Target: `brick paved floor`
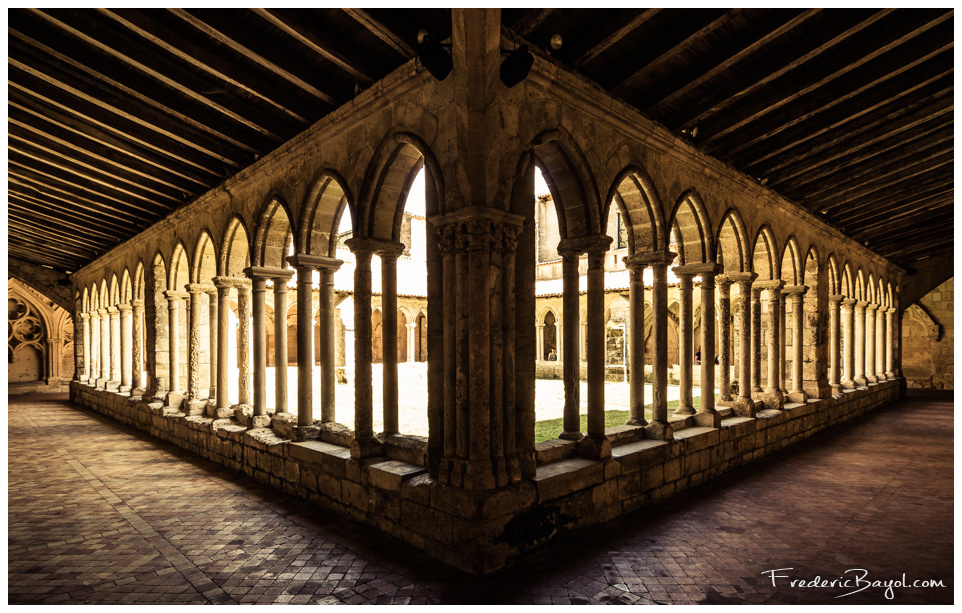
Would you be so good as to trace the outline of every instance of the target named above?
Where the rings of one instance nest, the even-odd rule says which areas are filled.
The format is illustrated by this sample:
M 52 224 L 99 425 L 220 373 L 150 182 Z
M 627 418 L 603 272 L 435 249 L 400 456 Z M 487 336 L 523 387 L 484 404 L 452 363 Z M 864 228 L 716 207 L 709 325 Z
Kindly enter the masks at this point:
M 11 397 L 8 432 L 8 590 L 10 603 L 633 603 L 952 603 L 953 580 L 953 402 L 912 399 L 871 414 L 690 491 L 662 505 L 592 529 L 566 535 L 495 576 L 476 578 L 443 566 L 371 530 L 342 520 L 56 397 Z M 833 580 L 858 567 L 867 570 L 866 580 L 938 579 L 944 588 L 894 589 L 894 600 L 888 601 L 881 586 L 836 599 L 855 588 L 790 588 L 790 578 Z M 763 571 L 788 568 L 778 573 L 775 587 Z

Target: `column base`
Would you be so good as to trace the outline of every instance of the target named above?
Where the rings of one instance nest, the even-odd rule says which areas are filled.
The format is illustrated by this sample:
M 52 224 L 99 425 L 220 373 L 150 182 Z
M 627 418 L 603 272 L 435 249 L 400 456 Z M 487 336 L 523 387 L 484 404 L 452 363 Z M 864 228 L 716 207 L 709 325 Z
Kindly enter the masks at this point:
M 590 459 L 601 460 L 611 458 L 612 454 L 611 441 L 604 435 L 597 434 L 595 435 L 587 435 L 581 439 L 577 445 L 579 456 Z
M 117 390 L 121 393 L 127 393 L 131 391 L 132 387 L 129 385 L 121 385 Z
M 146 390 L 143 388 L 135 388 L 131 390 L 130 395 L 131 398 L 142 398 Z
M 558 437 L 559 439 L 564 440 L 580 441 L 584 437 L 583 433 L 579 432 L 573 432 L 563 431 Z
M 351 445 L 351 458 L 357 459 L 380 456 L 384 455 L 384 447 L 382 442 L 373 436 L 365 439 L 359 439 L 355 438 Z M 295 432 L 301 428 L 315 428 L 312 426 L 299 426 L 295 428 Z
M 673 440 L 673 429 L 671 425 L 666 422 L 657 421 L 653 421 L 644 427 L 645 435 L 646 439 L 666 441 Z
M 854 382 L 857 388 L 858 387 L 865 387 L 868 382 L 865 376 L 860 376 L 855 378 Z
M 211 417 L 218 420 L 223 419 L 229 419 L 233 420 L 234 416 L 234 409 L 229 407 L 225 408 L 214 408 Z
M 716 406 L 730 407 L 734 401 L 734 398 L 730 395 L 720 395 L 716 400 Z
M 893 380 L 897 377 L 894 371 L 886 371 L 885 374 L 888 380 Z
M 787 402 L 798 403 L 803 403 L 807 402 L 808 398 L 808 394 L 804 391 L 790 391 L 787 396 Z
M 762 394 L 762 401 L 766 409 L 783 409 L 785 402 L 785 397 L 781 389 L 775 388 Z
M 463 480 L 462 487 L 471 490 L 484 490 L 493 489 L 497 486 L 493 470 L 494 466 L 491 460 L 484 458 L 485 459 L 463 460 Z M 353 445 L 352 447 L 352 458 L 353 456 Z
M 106 382 L 105 389 L 112 392 L 119 392 L 120 386 L 120 381 L 110 380 Z
M 867 383 L 873 383 L 873 384 L 878 382 L 878 378 L 873 374 L 874 375 L 867 375 L 866 378 Z
M 737 415 L 744 417 L 756 417 L 756 403 L 751 397 L 740 396 L 734 399 L 731 406 Z
M 841 396 L 843 392 L 842 393 L 843 388 L 841 384 L 832 384 L 830 390 L 831 396 L 836 397 Z
M 698 411 L 693 418 L 694 425 L 701 427 L 719 428 L 721 424 L 721 416 L 715 409 L 710 411 Z
M 695 414 L 695 409 L 691 406 L 685 406 L 680 404 L 678 408 L 673 413 L 673 415 L 678 416 L 683 416 L 687 417 Z
M 176 392 L 168 392 L 165 397 L 164 402 L 165 406 L 180 409 L 185 399 L 184 395 L 180 393 Z
M 856 388 L 856 384 L 854 380 L 842 380 L 840 384 L 841 388 L 846 389 L 854 389 Z
M 247 425 L 248 429 L 267 428 L 271 428 L 271 417 L 267 415 L 258 415 L 256 416 L 251 416 L 248 420 Z
M 634 418 L 630 418 L 626 421 L 625 425 L 636 426 L 645 426 L 649 423 L 644 418 L 638 419 Z
M 247 426 L 250 419 L 253 415 L 253 407 L 248 404 L 238 404 L 232 406 L 233 413 L 232 417 L 242 425 Z
M 877 373 L 876 376 L 878 382 L 883 382 L 888 380 L 887 376 L 883 373 Z
M 201 416 L 205 415 L 207 408 L 209 402 L 205 399 L 193 399 L 186 402 L 185 413 L 191 416 Z

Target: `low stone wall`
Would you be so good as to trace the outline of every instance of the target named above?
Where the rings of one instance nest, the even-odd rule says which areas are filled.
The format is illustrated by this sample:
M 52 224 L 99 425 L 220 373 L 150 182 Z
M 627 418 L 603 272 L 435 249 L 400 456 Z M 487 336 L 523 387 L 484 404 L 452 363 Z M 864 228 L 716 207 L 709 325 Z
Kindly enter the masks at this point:
M 234 420 L 186 415 L 172 408 L 73 382 L 71 400 L 290 494 L 354 520 L 371 525 L 441 561 L 470 572 L 485 573 L 504 567 L 511 559 L 567 530 L 597 524 L 665 499 L 689 487 L 802 440 L 818 432 L 897 399 L 900 386 L 898 381 L 888 381 L 847 392 L 839 397 L 786 406 L 785 410 L 762 411 L 756 418 L 725 416 L 720 428 L 684 427 L 687 422 L 676 422 L 673 441 L 645 440 L 642 428 L 624 426 L 608 430 L 613 444 L 612 459 L 599 461 L 576 457 L 574 441 L 550 441 L 537 445 L 537 477 L 491 491 L 475 492 L 442 485 L 429 476 L 424 463 L 423 442 L 408 436 L 387 444 L 387 457 L 352 460 L 345 432 L 332 432 L 321 441 L 291 442 L 291 415 L 274 415 L 271 427 L 249 428 Z

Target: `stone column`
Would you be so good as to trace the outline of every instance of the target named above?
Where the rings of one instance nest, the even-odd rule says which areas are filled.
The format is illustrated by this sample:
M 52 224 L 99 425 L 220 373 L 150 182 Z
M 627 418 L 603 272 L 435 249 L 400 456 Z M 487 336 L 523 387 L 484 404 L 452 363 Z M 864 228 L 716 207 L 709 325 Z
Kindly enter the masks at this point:
M 644 399 L 645 383 L 645 344 L 644 325 L 645 321 L 644 282 L 644 275 L 645 265 L 637 260 L 633 255 L 624 258 L 625 265 L 629 272 L 629 363 L 630 377 L 629 381 L 630 407 L 630 414 L 627 424 L 632 425 L 644 426 L 648 423 L 645 417 L 645 403 Z
M 679 280 L 679 356 L 680 374 L 679 379 L 680 392 L 679 405 L 674 415 L 684 416 L 693 415 L 695 411 L 692 405 L 693 370 L 693 323 L 692 274 L 684 271 L 687 267 L 678 266 L 672 269 Z
M 111 345 L 110 314 L 108 308 L 103 308 L 99 310 L 100 316 L 100 338 L 101 342 L 100 349 L 100 361 L 101 371 L 100 375 L 101 381 L 98 387 L 105 389 L 109 388 L 110 374 L 110 353 Z
M 237 338 L 238 391 L 238 405 L 242 407 L 251 405 L 252 398 L 251 393 L 251 311 L 250 298 L 251 284 L 249 279 L 234 279 L 237 296 L 239 328 Z
M 207 400 L 201 397 L 201 347 L 202 297 L 212 288 L 202 284 L 188 284 L 186 288 L 190 297 L 188 345 L 188 361 L 187 404 L 185 412 L 190 415 L 203 415 L 207 405 Z
M 731 334 L 731 308 L 730 291 L 732 280 L 728 276 L 723 275 L 716 277 L 718 290 L 718 311 L 717 315 L 719 370 L 720 378 L 718 403 L 723 406 L 730 406 L 733 400 L 731 389 L 731 345 L 732 341 Z
M 782 349 L 779 345 L 780 336 L 779 327 L 781 312 L 781 290 L 784 285 L 783 281 L 778 280 L 755 285 L 760 285 L 768 290 L 769 308 L 769 323 L 768 376 L 767 387 L 763 397 L 766 407 L 770 409 L 775 408 L 779 409 L 783 407 L 785 399 L 782 389 L 783 385 L 782 376 L 783 370 L 780 366 L 780 354 Z
M 230 290 L 233 286 L 228 277 L 214 277 L 213 281 L 218 293 L 217 302 L 217 331 L 216 338 L 217 342 L 216 353 L 217 375 L 215 417 L 219 419 L 233 417 L 233 412 L 230 407 L 229 392 L 229 366 L 228 362 L 229 320 L 229 304 Z
M 84 383 L 89 383 L 92 363 L 90 335 L 91 335 L 91 328 L 90 315 L 87 313 L 81 313 L 83 336 L 83 350 L 84 354 L 82 375 L 80 381 Z
M 857 301 L 855 305 L 854 328 L 854 380 L 857 386 L 863 387 L 867 385 L 867 379 L 865 375 L 865 314 L 867 303 L 863 301 Z
M 142 396 L 144 391 L 142 374 L 143 356 L 143 300 L 136 299 L 131 301 L 132 309 L 132 344 L 131 361 L 132 365 L 131 382 L 132 389 L 131 396 Z
M 841 394 L 841 376 L 840 309 L 841 303 L 844 297 L 840 295 L 830 295 L 829 300 L 829 382 L 832 389 L 832 395 L 836 396 Z
M 702 353 L 701 366 L 701 405 L 693 421 L 699 426 L 719 428 L 722 420 L 715 407 L 715 368 L 714 357 L 716 353 L 715 341 L 716 327 L 715 304 L 715 276 L 722 268 L 714 263 L 709 263 L 699 272 L 701 279 L 702 328 L 701 349 Z
M 580 349 L 579 345 L 580 319 L 580 309 L 579 264 L 581 251 L 574 246 L 562 240 L 558 251 L 562 258 L 562 271 L 563 293 L 562 316 L 564 320 L 563 351 L 563 378 L 565 399 L 563 413 L 563 430 L 559 438 L 567 440 L 579 440 L 582 436 L 580 429 Z
M 876 333 L 875 368 L 875 375 L 880 382 L 888 379 L 885 371 L 885 321 L 886 307 L 879 305 L 877 310 L 875 328 Z
M 415 316 L 415 320 L 410 323 L 406 324 L 407 344 L 408 348 L 407 359 L 408 364 L 416 362 L 416 353 L 415 349 L 416 337 L 416 314 Z
M 604 317 L 605 310 L 604 271 L 605 256 L 612 239 L 604 235 L 591 237 L 592 243 L 587 246 L 588 258 L 587 285 L 587 310 L 586 314 L 587 336 L 587 380 L 588 403 L 587 435 L 582 440 L 579 446 L 579 451 L 583 456 L 598 459 L 611 457 L 611 444 L 605 435 L 605 418 L 604 395 L 606 351 L 606 333 Z
M 132 308 L 130 304 L 119 304 L 118 308 L 120 312 L 120 377 L 121 383 L 119 391 L 123 393 L 127 393 L 131 391 L 131 375 L 132 365 L 131 361 L 132 319 Z
M 542 323 L 535 323 L 536 333 L 535 339 L 536 343 L 536 361 L 544 361 L 544 351 L 543 338 L 545 325 Z
M 668 311 L 667 296 L 668 292 L 667 269 L 674 259 L 676 254 L 671 252 L 645 252 L 634 254 L 631 258 L 633 265 L 651 265 L 653 273 L 652 301 L 653 317 L 653 352 L 652 361 L 653 369 L 652 420 L 646 427 L 646 438 L 661 440 L 669 440 L 673 438 L 672 429 L 668 422 L 667 393 L 668 354 L 667 339 L 668 341 L 667 329 Z
M 208 305 L 209 309 L 208 318 L 209 354 L 209 377 L 208 408 L 217 408 L 218 388 L 219 377 L 218 373 L 219 337 L 220 320 L 218 315 L 220 302 L 219 291 L 215 286 L 208 290 Z
M 251 281 L 252 311 L 253 321 L 252 338 L 253 360 L 253 407 L 252 416 L 257 417 L 267 417 L 267 405 L 266 370 L 267 366 L 266 327 L 266 286 L 267 276 L 258 272 L 253 267 L 244 270 Z M 265 427 L 270 424 L 268 420 L 251 420 L 250 427 Z
M 894 348 L 893 341 L 895 326 L 895 314 L 896 310 L 893 306 L 886 310 L 885 314 L 886 328 L 885 326 L 886 342 L 886 375 L 889 380 L 894 380 L 896 376 L 894 361 Z
M 369 239 L 355 237 L 348 240 L 346 244 L 355 255 L 354 292 L 355 338 L 355 437 L 351 447 L 351 455 L 355 459 L 383 454 L 382 443 L 374 436 L 373 423 L 372 354 L 372 283 L 371 260 L 377 245 Z
M 380 247 L 377 251 L 381 261 L 382 283 L 382 365 L 383 431 L 386 436 L 398 433 L 398 377 L 397 280 L 397 258 L 403 253 L 404 245 L 399 243 L 393 243 Z M 333 376 L 333 364 L 330 370 Z M 329 314 L 332 318 L 332 309 Z
M 753 417 L 755 413 L 755 404 L 752 398 L 751 388 L 752 372 L 751 367 L 754 355 L 754 343 L 752 343 L 753 330 L 751 313 L 752 307 L 752 283 L 757 277 L 757 273 L 746 272 L 742 273 L 729 273 L 726 277 L 739 284 L 739 293 L 737 305 L 739 321 L 739 337 L 737 361 L 738 365 L 738 395 L 733 400 L 733 407 L 739 415 Z
M 181 340 L 181 319 L 184 293 L 175 291 L 167 291 L 163 293 L 168 301 L 169 374 L 169 384 L 166 405 L 176 408 L 180 408 L 183 390 L 180 374 L 181 358 L 180 354 Z
M 878 379 L 875 374 L 876 361 L 875 360 L 875 350 L 876 340 L 875 327 L 876 313 L 878 305 L 870 303 L 866 305 L 865 314 L 865 333 L 864 337 L 865 351 L 865 377 L 868 383 L 877 383 Z
M 312 279 L 314 267 L 299 263 L 299 255 L 287 259 L 296 269 L 297 284 L 296 307 L 298 382 L 297 397 L 297 423 L 299 428 L 310 428 L 313 423 L 313 321 L 312 304 L 313 284 Z
M 283 275 L 272 276 L 274 287 L 274 316 L 275 328 L 274 332 L 275 346 L 275 413 L 288 413 L 288 333 L 287 320 L 288 282 L 295 272 L 286 270 Z
M 761 386 L 761 293 L 764 289 L 760 286 L 756 285 L 751 288 L 751 309 L 752 313 L 751 322 L 751 345 L 752 349 L 751 360 L 752 385 L 751 390 L 753 395 L 760 395 L 764 392 Z
M 320 356 L 321 410 L 321 422 L 326 423 L 335 422 L 335 397 L 336 374 L 334 320 L 334 274 L 341 265 L 343 261 L 330 258 L 325 258 L 323 262 L 314 262 L 320 273 L 319 298 Z
M 778 349 L 777 374 L 776 380 L 778 389 L 782 392 L 783 398 L 787 398 L 786 370 L 787 350 L 787 341 L 786 337 L 787 331 L 786 319 L 787 297 L 781 289 L 779 292 L 777 309 L 778 319 L 778 336 L 776 340 Z
M 91 349 L 90 366 L 90 373 L 88 381 L 91 386 L 98 387 L 100 376 L 100 351 L 101 347 L 100 330 L 100 315 L 98 310 L 93 310 L 90 314 L 91 335 L 90 340 Z
M 841 323 L 843 331 L 843 341 L 844 345 L 843 358 L 843 370 L 841 382 L 842 387 L 848 389 L 854 389 L 856 385 L 854 380 L 855 376 L 855 369 L 854 306 L 857 302 L 853 299 L 844 298 L 841 303 Z
M 120 376 L 120 314 L 119 310 L 115 305 L 107 309 L 108 311 L 110 324 L 110 364 L 108 388 L 113 391 L 118 391 L 121 383 Z
M 807 395 L 803 389 L 803 328 L 804 324 L 803 307 L 803 300 L 808 287 L 804 286 L 789 286 L 784 289 L 786 296 L 792 303 L 792 368 L 791 387 L 788 394 L 788 400 L 792 402 L 803 403 L 807 401 Z

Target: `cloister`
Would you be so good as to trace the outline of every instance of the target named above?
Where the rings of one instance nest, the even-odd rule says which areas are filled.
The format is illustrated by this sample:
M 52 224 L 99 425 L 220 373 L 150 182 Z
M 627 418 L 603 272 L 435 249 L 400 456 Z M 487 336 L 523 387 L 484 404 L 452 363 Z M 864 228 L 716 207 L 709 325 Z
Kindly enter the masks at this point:
M 503 87 L 502 48 L 516 46 L 496 10 L 453 9 L 449 52 L 454 70 L 440 80 L 419 60 L 409 60 L 300 132 L 146 228 L 70 273 L 76 374 L 70 385 L 71 400 L 324 509 L 368 525 L 452 566 L 478 574 L 495 571 L 564 532 L 604 522 L 665 500 L 739 466 L 748 464 L 905 395 L 901 345 L 905 269 L 758 180 L 726 163 L 537 49 L 525 79 Z M 563 426 L 552 440 L 535 443 L 536 376 L 564 379 Z M 613 366 L 629 390 L 630 412 L 624 425 L 606 426 L 605 385 Z M 399 402 L 423 405 L 427 432 L 407 432 L 399 422 Z M 425 397 L 405 398 L 405 363 L 425 363 Z M 337 397 L 350 387 L 354 420 L 338 416 Z M 582 377 L 586 379 L 587 429 L 580 424 Z M 679 402 L 669 410 L 669 374 Z M 406 208 L 410 196 L 423 201 L 423 211 Z M 535 193 L 539 171 L 550 194 Z

